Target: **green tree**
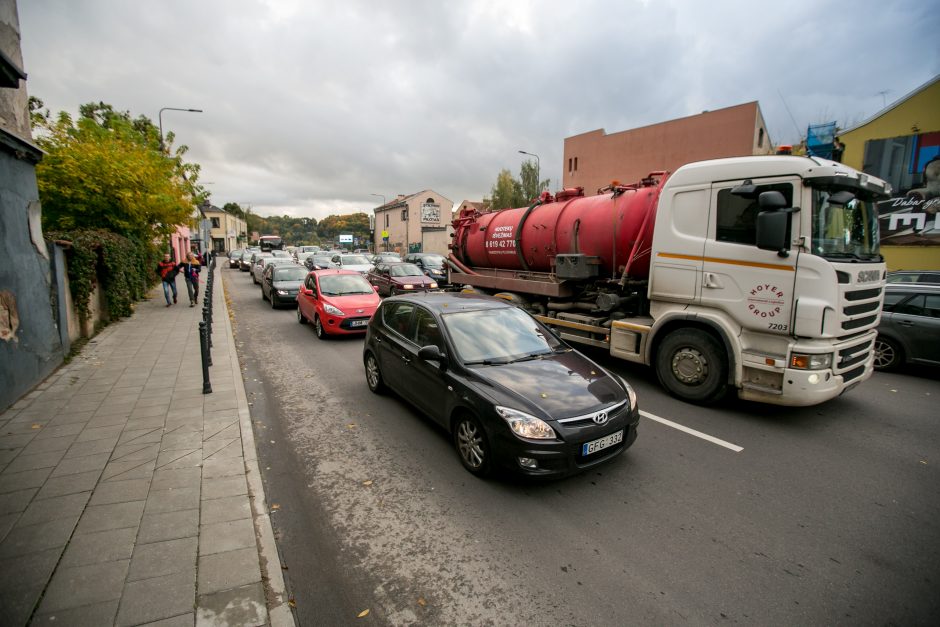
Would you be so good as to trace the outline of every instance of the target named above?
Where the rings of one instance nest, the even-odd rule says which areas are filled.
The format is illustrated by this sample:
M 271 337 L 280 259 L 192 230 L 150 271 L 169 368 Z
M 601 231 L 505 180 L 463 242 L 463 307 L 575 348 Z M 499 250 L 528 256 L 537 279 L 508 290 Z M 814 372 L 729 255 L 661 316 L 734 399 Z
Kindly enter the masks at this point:
M 500 172 L 494 185 L 491 189 L 490 197 L 483 199 L 485 205 L 493 209 L 517 208 L 530 205 L 540 195 L 541 191 L 549 187 L 550 180 L 546 179 L 542 181 L 538 180 L 539 173 L 536 162 L 527 159 L 521 165 L 519 179 L 513 177 L 509 170 L 505 169 Z
M 117 112 L 109 105 L 98 103 L 83 105 L 76 120 L 63 111 L 55 119 L 41 111 L 42 102 L 36 98 L 32 111 L 32 119 L 37 125 L 37 143 L 47 154 L 35 169 L 43 211 L 43 227 L 50 230 L 102 229 L 144 242 L 156 241 L 170 234 L 177 225 L 189 223 L 195 204 L 208 195 L 198 184 L 199 165 L 184 163 L 185 146 L 180 147 L 169 157 L 160 150 L 158 129 L 143 115 L 133 120 L 128 112 Z

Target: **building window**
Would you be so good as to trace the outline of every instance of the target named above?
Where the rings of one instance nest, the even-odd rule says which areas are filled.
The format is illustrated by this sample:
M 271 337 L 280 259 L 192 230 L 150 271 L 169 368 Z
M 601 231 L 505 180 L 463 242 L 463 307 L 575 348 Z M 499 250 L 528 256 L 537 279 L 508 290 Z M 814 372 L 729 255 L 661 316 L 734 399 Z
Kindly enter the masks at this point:
M 574 171 L 576 172 L 578 169 L 578 159 L 576 156 L 574 159 Z
M 572 171 L 572 158 L 569 158 L 568 161 L 568 172 L 571 173 Z
M 759 148 L 763 146 L 764 134 L 764 130 L 765 129 L 761 128 L 759 129 L 758 142 L 757 144 L 758 148 Z
M 389 216 L 388 212 L 385 212 L 384 216 L 385 218 L 385 227 L 387 228 L 389 225 Z
M 211 220 L 212 228 L 220 228 L 220 219 L 217 217 L 212 217 Z
M 401 220 L 403 221 L 407 221 L 408 219 L 408 209 L 406 208 L 401 211 Z

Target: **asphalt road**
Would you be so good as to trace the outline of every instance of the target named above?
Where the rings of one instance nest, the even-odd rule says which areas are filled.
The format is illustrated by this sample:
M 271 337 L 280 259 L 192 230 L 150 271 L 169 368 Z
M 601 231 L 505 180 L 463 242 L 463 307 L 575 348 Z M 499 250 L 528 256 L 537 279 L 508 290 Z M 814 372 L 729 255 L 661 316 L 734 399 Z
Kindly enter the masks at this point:
M 272 311 L 246 273 L 225 269 L 222 274 L 231 303 L 268 499 L 299 624 L 542 624 L 565 625 L 685 624 L 940 624 L 940 387 L 936 371 L 877 375 L 845 396 L 818 407 L 791 409 L 729 401 L 717 408 L 698 408 L 665 396 L 649 371 L 594 352 L 587 353 L 635 384 L 643 413 L 637 442 L 626 454 L 595 472 L 548 484 L 476 479 L 462 468 L 446 434 L 395 396 L 374 396 L 366 387 L 361 359 L 362 339 L 318 340 L 309 325 L 299 325 L 293 309 Z

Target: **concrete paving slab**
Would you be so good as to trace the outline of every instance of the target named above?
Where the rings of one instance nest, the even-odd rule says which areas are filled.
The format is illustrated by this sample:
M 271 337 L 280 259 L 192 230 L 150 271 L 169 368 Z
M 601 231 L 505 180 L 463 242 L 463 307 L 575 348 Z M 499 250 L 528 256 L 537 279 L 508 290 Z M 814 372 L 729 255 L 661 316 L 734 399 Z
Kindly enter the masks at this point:
M 132 480 L 104 482 L 97 486 L 90 501 L 89 505 L 101 505 L 125 502 L 146 500 L 151 488 L 151 481 L 147 479 L 130 479 Z
M 31 625 L 57 626 L 70 625 L 82 626 L 103 625 L 109 625 L 113 624 L 119 605 L 119 600 L 111 601 L 35 615 L 31 621 Z
M 37 499 L 48 498 L 93 490 L 101 474 L 100 470 L 87 472 L 58 477 L 50 479 L 43 484 L 36 497 Z
M 263 588 L 259 583 L 205 595 L 200 595 L 197 601 L 196 622 L 196 627 L 218 627 L 225 625 L 253 626 L 266 624 L 268 619 Z
M 109 530 L 88 534 L 76 535 L 70 541 L 62 557 L 60 567 L 69 567 L 131 559 L 137 537 L 137 528 L 130 527 L 125 529 Z
M 92 533 L 112 529 L 130 528 L 137 528 L 144 511 L 145 501 L 133 501 L 129 502 L 87 507 L 76 529 L 76 534 Z
M 232 496 L 244 495 L 248 495 L 247 484 L 244 474 L 227 477 L 204 479 L 202 483 L 202 499 L 206 500 Z
M 51 478 L 93 471 L 102 471 L 107 464 L 110 456 L 110 452 L 101 453 L 71 458 L 64 458 L 56 467 L 51 474 Z
M 198 508 L 200 497 L 200 487 L 186 488 L 173 488 L 165 490 L 151 490 L 147 498 L 145 510 L 146 514 L 154 514 Z
M 191 537 L 139 545 L 135 548 L 127 578 L 129 582 L 183 572 L 195 575 L 198 538 Z M 257 561 L 257 551 L 254 557 Z
M 261 581 L 261 573 L 258 560 L 258 554 L 255 547 L 199 557 L 198 580 L 197 587 L 201 595 L 243 586 Z
M 200 556 L 224 552 L 256 546 L 254 526 L 250 519 L 243 519 L 205 525 L 200 526 L 200 539 L 199 552 Z
M 144 544 L 189 537 L 197 537 L 199 533 L 199 525 L 200 509 L 191 509 L 157 514 L 144 514 L 139 529 L 137 540 L 137 544 Z
M 186 468 L 177 468 L 161 469 L 156 471 L 153 476 L 151 489 L 155 490 L 163 490 L 175 488 L 200 488 L 202 474 L 199 467 L 188 467 Z
M 116 622 L 118 626 L 131 626 L 173 617 L 192 611 L 194 603 L 195 584 L 193 573 L 174 573 L 165 576 L 131 582 L 125 585 Z
M 64 547 L 68 541 L 75 527 L 77 517 L 58 519 L 39 524 L 22 526 L 17 523 L 10 530 L 0 544 L 0 559 L 30 555 L 50 549 Z
M 80 607 L 120 599 L 130 560 L 115 561 L 56 569 L 37 612 L 47 614 L 67 609 Z
M 77 519 L 82 513 L 90 497 L 91 492 L 83 492 L 69 495 L 38 500 L 34 500 L 23 513 L 17 524 L 21 526 L 38 524 L 62 518 Z

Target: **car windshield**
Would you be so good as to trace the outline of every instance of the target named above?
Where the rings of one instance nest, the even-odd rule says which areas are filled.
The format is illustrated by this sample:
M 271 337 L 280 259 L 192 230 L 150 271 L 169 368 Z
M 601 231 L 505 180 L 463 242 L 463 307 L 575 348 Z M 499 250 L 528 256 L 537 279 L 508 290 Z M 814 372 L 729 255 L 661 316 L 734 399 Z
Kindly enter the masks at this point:
M 534 359 L 562 348 L 561 343 L 528 314 L 514 306 L 494 309 L 459 312 L 444 315 L 443 320 L 459 357 L 465 364 L 503 364 L 526 359 Z
M 390 266 L 390 275 L 396 277 L 423 276 L 423 274 L 419 268 L 413 264 L 404 263 L 402 264 L 394 265 Z
M 285 267 L 281 268 L 276 268 L 274 272 L 274 281 L 300 281 L 304 279 L 307 274 L 307 270 L 305 268 L 297 267 Z
M 276 257 L 287 257 L 291 256 L 289 252 L 284 250 L 274 250 L 273 252 L 272 250 L 272 255 Z
M 881 260 L 877 209 L 874 202 L 854 198 L 844 205 L 828 202 L 833 193 L 825 189 L 813 189 L 812 226 L 812 254 L 831 259 L 849 259 L 867 261 L 877 261 Z
M 367 258 L 362 255 L 341 255 L 341 261 L 343 265 L 371 265 Z
M 369 282 L 359 274 L 340 274 L 338 275 L 329 275 L 320 277 L 319 281 L 321 293 L 325 295 L 336 296 L 358 294 L 370 294 L 374 292 L 373 288 Z
M 319 265 L 328 266 L 332 268 L 333 264 L 330 257 L 326 256 L 318 255 L 313 256 L 313 262 Z
M 421 258 L 422 263 L 426 266 L 438 268 L 444 265 L 444 257 L 440 255 L 426 255 Z

